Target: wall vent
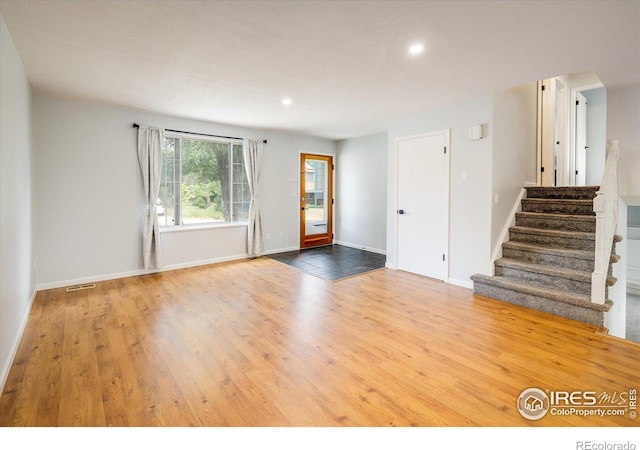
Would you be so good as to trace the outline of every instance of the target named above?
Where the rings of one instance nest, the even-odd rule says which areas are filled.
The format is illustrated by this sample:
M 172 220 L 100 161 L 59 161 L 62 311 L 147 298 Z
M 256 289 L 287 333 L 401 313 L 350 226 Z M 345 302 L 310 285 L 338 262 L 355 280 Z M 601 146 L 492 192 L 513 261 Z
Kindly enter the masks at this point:
M 83 284 L 71 286 L 66 288 L 66 292 L 73 292 L 82 290 L 91 289 L 96 287 L 96 283 L 86 283 L 88 284 Z

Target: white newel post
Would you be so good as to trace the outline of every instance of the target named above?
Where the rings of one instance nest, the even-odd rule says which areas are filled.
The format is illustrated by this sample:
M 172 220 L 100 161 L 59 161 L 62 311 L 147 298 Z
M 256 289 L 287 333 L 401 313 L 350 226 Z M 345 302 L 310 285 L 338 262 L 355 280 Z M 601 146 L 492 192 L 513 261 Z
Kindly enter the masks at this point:
M 618 198 L 617 163 L 619 155 L 618 140 L 609 140 L 608 144 L 605 170 L 600 187 L 593 202 L 593 207 L 596 217 L 595 262 L 594 269 L 592 276 L 591 299 L 592 303 L 605 304 L 606 283 L 617 222 L 618 212 Z

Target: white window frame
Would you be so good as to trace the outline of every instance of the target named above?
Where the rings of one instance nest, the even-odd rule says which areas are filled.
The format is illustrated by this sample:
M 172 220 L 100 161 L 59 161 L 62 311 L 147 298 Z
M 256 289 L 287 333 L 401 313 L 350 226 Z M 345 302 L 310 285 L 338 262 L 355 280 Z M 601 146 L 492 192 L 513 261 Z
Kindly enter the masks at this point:
M 160 224 L 160 232 L 169 232 L 208 228 L 225 228 L 243 226 L 247 226 L 248 220 L 234 220 L 233 202 L 234 188 L 234 180 L 233 176 L 234 162 L 233 149 L 234 145 L 239 145 L 244 149 L 244 144 L 242 140 L 237 139 L 221 138 L 195 134 L 165 131 L 163 138 L 176 139 L 176 146 L 174 155 L 177 163 L 174 169 L 174 175 L 179 192 L 174 194 L 176 199 L 174 206 L 174 224 Z M 218 222 L 214 221 L 190 224 L 176 224 L 175 221 L 176 216 L 182 220 L 182 166 L 181 143 L 181 139 L 220 143 L 225 143 L 229 144 L 229 206 L 231 218 L 230 222 Z M 241 163 L 244 169 L 244 158 Z

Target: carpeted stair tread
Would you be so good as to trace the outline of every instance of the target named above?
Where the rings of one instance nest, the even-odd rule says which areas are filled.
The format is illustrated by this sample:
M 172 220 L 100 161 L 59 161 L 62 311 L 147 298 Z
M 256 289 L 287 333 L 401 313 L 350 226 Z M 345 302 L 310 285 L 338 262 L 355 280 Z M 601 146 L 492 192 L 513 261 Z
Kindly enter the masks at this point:
M 551 288 L 538 286 L 503 277 L 495 276 L 490 276 L 479 274 L 475 274 L 471 278 L 474 282 L 486 284 L 528 294 L 546 298 L 554 301 L 566 303 L 602 312 L 608 311 L 611 307 L 613 303 L 607 299 L 604 304 L 592 303 L 589 295 L 574 293 Z
M 593 199 L 600 187 L 598 186 L 578 186 L 556 187 L 527 187 L 527 198 L 545 198 L 568 199 Z
M 591 281 L 591 273 L 585 271 L 541 265 L 528 263 L 508 258 L 502 258 L 495 261 L 495 266 L 509 267 L 530 272 L 534 272 L 548 275 L 574 279 L 582 281 Z
M 533 212 L 528 212 L 524 211 L 516 213 L 516 225 L 534 228 L 554 229 L 568 231 L 595 232 L 596 221 L 596 217 L 592 215 L 573 215 L 553 213 Z
M 593 210 L 593 200 L 579 199 L 558 199 L 536 198 L 524 198 L 521 203 L 523 212 L 539 212 L 553 214 L 569 214 L 590 216 L 594 216 L 595 214 Z
M 555 256 L 560 256 L 570 258 L 588 260 L 593 260 L 594 256 L 594 251 L 561 248 L 516 241 L 508 241 L 503 243 L 503 248 L 509 248 L 517 250 L 538 253 L 543 253 Z
M 522 234 L 527 234 L 539 236 L 545 236 L 555 238 L 563 238 L 578 239 L 588 241 L 595 241 L 595 233 L 585 232 L 580 232 L 560 230 L 553 230 L 540 228 L 517 226 L 509 227 L 509 232 L 516 232 Z
M 516 241 L 507 241 L 503 243 L 503 248 L 517 250 L 525 252 L 543 253 L 555 256 L 559 256 L 576 259 L 581 259 L 591 261 L 594 259 L 594 250 L 582 250 L 561 248 L 524 242 Z M 616 263 L 621 259 L 620 255 L 612 254 L 610 258 L 610 263 Z
M 547 198 L 525 198 L 522 200 L 528 201 L 535 204 L 538 203 L 554 203 L 568 205 L 592 205 L 594 200 L 584 199 L 569 199 Z
M 596 218 L 595 216 L 578 216 L 570 214 L 556 214 L 552 213 L 532 212 L 523 211 L 516 213 L 516 216 L 528 217 L 545 219 L 564 220 L 585 222 L 590 223 L 595 222 Z
M 588 283 L 590 283 L 592 272 L 559 267 L 525 262 L 509 258 L 502 258 L 495 261 L 495 266 L 508 267 L 518 270 L 572 280 Z M 612 287 L 618 279 L 610 275 L 607 279 L 607 284 Z

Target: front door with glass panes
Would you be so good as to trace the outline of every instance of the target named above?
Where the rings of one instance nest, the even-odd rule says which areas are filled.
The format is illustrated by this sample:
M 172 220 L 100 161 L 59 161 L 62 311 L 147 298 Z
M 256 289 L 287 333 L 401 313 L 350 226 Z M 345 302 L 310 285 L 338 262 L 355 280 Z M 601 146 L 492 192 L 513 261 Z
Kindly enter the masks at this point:
M 331 244 L 333 239 L 332 228 L 332 212 L 333 208 L 332 185 L 333 160 L 332 156 L 307 154 L 302 153 L 300 160 L 300 247 L 303 248 Z

